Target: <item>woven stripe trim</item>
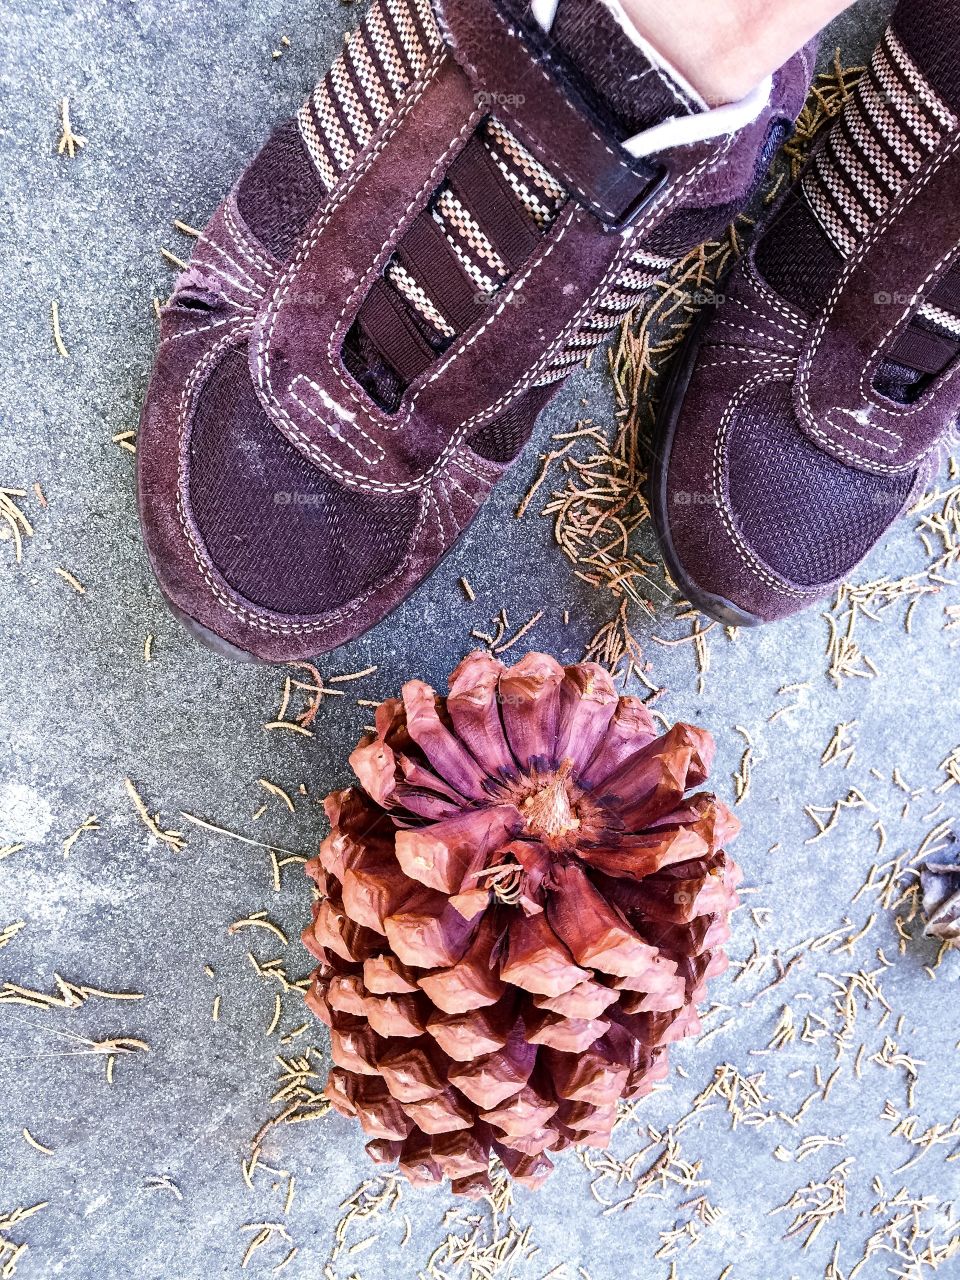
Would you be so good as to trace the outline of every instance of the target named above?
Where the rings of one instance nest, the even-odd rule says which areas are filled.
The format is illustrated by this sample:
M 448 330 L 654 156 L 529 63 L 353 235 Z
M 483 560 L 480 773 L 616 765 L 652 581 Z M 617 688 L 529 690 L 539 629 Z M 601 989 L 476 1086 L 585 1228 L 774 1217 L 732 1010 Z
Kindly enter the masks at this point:
M 377 129 L 384 124 L 411 83 L 423 72 L 442 41 L 429 0 L 379 0 L 370 10 L 358 29 L 347 36 L 329 71 L 297 115 L 301 134 L 327 188 L 332 188 L 369 143 Z
M 960 122 L 922 75 L 892 29 L 888 28 L 867 71 L 848 102 L 842 120 L 830 131 L 803 183 L 803 190 L 810 207 L 829 240 L 844 258 L 849 258 L 877 220 L 884 213 L 949 132 L 956 130 Z
M 302 139 L 327 189 L 331 191 L 390 117 L 409 86 L 423 71 L 443 42 L 430 0 L 376 0 L 359 27 L 346 37 L 342 50 L 297 116 Z M 540 381 L 554 381 L 603 341 L 622 316 L 638 304 L 652 284 L 674 265 L 674 258 L 640 254 L 627 261 L 552 364 L 555 374 Z M 486 120 L 481 139 L 521 205 L 546 233 L 568 199 L 568 192 L 499 120 Z M 493 297 L 510 278 L 510 270 L 468 210 L 448 187 L 441 187 L 431 210 L 479 295 Z M 443 337 L 455 337 L 455 330 L 430 297 L 429 282 L 418 280 L 394 257 L 384 273 L 406 302 Z
M 481 139 L 514 193 L 544 232 L 548 230 L 566 201 L 566 192 L 510 132 L 496 119 L 491 118 L 484 124 Z M 495 296 L 511 276 L 510 269 L 470 212 L 445 183 L 434 197 L 432 215 L 451 246 L 478 295 L 488 300 Z M 430 298 L 430 282 L 417 280 L 393 258 L 386 273 L 410 305 L 443 336 L 454 336 L 455 330 Z
M 945 310 L 932 304 L 927 303 L 922 306 L 918 313 L 919 317 L 960 342 L 960 318 Z

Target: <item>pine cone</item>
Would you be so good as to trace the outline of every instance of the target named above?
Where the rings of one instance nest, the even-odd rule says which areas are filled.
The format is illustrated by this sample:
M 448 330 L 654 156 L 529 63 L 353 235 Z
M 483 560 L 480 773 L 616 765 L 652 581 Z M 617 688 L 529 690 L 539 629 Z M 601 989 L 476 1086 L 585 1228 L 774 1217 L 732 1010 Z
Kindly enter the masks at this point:
M 922 901 L 927 936 L 939 939 L 953 947 L 960 948 L 960 843 L 956 835 L 950 835 L 948 843 L 948 848 L 925 863 L 921 870 Z
M 488 1189 L 491 1152 L 521 1184 L 539 1185 L 554 1168 L 547 1154 L 575 1144 L 607 1146 L 621 1100 L 641 1097 L 667 1074 L 667 1045 L 700 1030 L 696 1010 L 710 977 L 722 972 L 739 870 L 723 851 L 740 824 L 711 794 L 685 795 L 706 780 L 715 745 L 706 731 L 679 724 L 660 737 L 642 701 L 618 695 L 609 674 L 592 663 L 563 668 L 553 658 L 532 653 L 510 670 L 479 652 L 458 667 L 445 699 L 417 680 L 377 710 L 376 734 L 365 737 L 349 759 L 360 785 L 328 797 L 325 807 L 333 830 L 307 869 L 320 891 L 303 942 L 319 961 L 306 1002 L 330 1028 L 334 1063 L 326 1088 L 332 1106 L 361 1122 L 374 1161 L 393 1163 L 417 1186 L 452 1179 L 454 1192 L 476 1196 Z

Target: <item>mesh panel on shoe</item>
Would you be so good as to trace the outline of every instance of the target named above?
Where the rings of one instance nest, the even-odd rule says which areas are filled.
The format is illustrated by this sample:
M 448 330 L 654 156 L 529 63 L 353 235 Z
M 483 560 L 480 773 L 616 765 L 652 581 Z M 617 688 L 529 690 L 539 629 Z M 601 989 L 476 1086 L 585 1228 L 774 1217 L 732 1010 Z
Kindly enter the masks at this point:
M 505 465 L 513 461 L 528 441 L 538 417 L 556 390 L 556 385 L 534 388 L 516 402 L 507 410 L 468 438 L 468 445 L 480 456 L 492 462 Z
M 237 199 L 239 211 L 248 228 L 264 247 L 283 262 L 290 257 L 310 220 L 322 202 L 326 189 L 302 140 L 296 120 L 291 119 L 279 126 L 247 170 L 239 185 Z
M 877 477 L 846 467 L 810 443 L 795 424 L 790 383 L 773 383 L 759 389 L 740 409 L 727 448 L 729 500 L 735 522 L 746 542 L 772 570 L 801 587 L 819 587 L 841 578 L 861 560 L 903 509 L 914 483 L 915 476 Z
M 195 411 L 190 446 L 190 502 L 193 516 L 212 561 L 231 587 L 254 605 L 288 615 L 318 614 L 342 606 L 381 581 L 401 559 L 418 518 L 418 498 L 414 495 L 371 495 L 341 488 L 300 454 L 269 421 L 251 383 L 245 346 L 228 354 L 206 382 Z
M 812 318 L 822 310 L 843 267 L 843 260 L 816 221 L 808 205 L 797 192 L 792 191 L 755 247 L 755 261 L 760 274 L 767 283 L 793 306 Z

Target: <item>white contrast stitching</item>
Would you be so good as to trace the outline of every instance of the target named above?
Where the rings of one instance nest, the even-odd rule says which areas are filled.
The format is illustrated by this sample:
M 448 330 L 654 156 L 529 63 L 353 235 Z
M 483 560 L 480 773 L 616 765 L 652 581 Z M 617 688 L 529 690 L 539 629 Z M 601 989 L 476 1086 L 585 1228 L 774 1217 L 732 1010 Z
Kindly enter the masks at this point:
M 182 340 L 201 333 L 207 334 L 214 330 L 230 326 L 237 326 L 249 322 L 249 318 L 242 315 L 232 315 L 225 319 L 194 327 L 187 330 L 167 335 L 160 343 L 160 347 L 176 341 Z
M 383 450 L 378 445 L 379 457 L 373 458 L 368 457 L 357 445 L 336 432 L 342 428 L 337 428 L 334 423 L 322 418 L 318 412 L 304 401 L 291 387 L 288 393 L 291 398 L 310 416 L 321 423 L 330 436 L 341 443 L 352 452 L 363 462 L 372 466 L 378 465 L 383 459 L 385 455 Z M 303 378 L 304 382 L 312 387 L 317 386 L 308 379 Z M 371 439 L 361 428 L 361 433 L 367 440 Z
M 860 387 L 863 394 L 867 396 L 866 385 L 869 372 L 893 334 L 915 309 L 915 301 L 911 299 L 898 319 L 887 331 L 875 348 L 861 376 Z M 917 289 L 915 297 L 923 296 L 949 260 L 956 254 L 960 244 L 959 240 L 944 254 Z M 903 408 L 891 408 L 888 412 L 895 416 L 909 416 L 918 411 L 917 405 L 922 407 L 937 394 L 935 389 L 918 401 L 916 405 Z M 893 432 L 885 432 L 894 438 L 899 439 Z M 885 430 L 877 426 L 876 430 Z
M 237 247 L 252 265 L 269 278 L 275 278 L 281 265 L 278 259 L 268 259 L 265 250 L 260 247 L 251 234 L 247 234 L 242 225 L 242 217 L 232 208 L 235 197 L 232 193 L 224 204 L 223 213 L 224 221 L 231 233 Z
M 846 449 L 819 427 L 814 419 L 810 390 L 812 370 L 829 323 L 850 278 L 890 226 L 910 205 L 960 148 L 960 137 L 957 137 L 936 159 L 919 181 L 907 186 L 887 212 L 874 226 L 845 265 L 834 287 L 805 352 L 801 358 L 798 383 L 799 400 L 805 426 L 814 437 L 852 463 L 871 467 L 876 473 L 896 474 L 913 469 L 935 446 L 935 441 L 915 459 L 897 466 L 882 464 Z M 908 417 L 924 408 L 934 396 L 958 372 L 956 367 L 932 394 L 903 412 L 880 410 L 896 417 Z M 869 398 L 863 397 L 867 407 L 873 407 Z M 861 442 L 878 448 L 866 439 Z
M 741 537 L 727 511 L 723 489 L 723 457 L 727 440 L 736 411 L 752 391 L 772 383 L 791 381 L 775 373 L 763 372 L 755 375 L 741 386 L 726 407 L 714 443 L 712 466 L 712 478 L 714 490 L 715 508 L 720 516 L 724 528 L 738 556 L 750 573 L 760 581 L 779 594 L 797 599 L 801 599 L 814 594 L 821 594 L 820 590 L 794 588 L 773 575 L 772 571 L 764 565 Z
M 409 418 L 398 419 L 376 411 L 368 402 L 362 400 L 337 366 L 338 345 L 342 343 L 346 317 L 351 314 L 357 300 L 368 293 L 372 283 L 381 272 L 384 260 L 402 237 L 411 214 L 437 186 L 441 176 L 450 166 L 450 158 L 456 154 L 464 140 L 474 132 L 481 116 L 481 112 L 474 112 L 434 166 L 424 183 L 408 204 L 395 227 L 379 249 L 372 265 L 349 296 L 332 327 L 327 349 L 328 362 L 333 373 L 346 392 L 362 410 L 377 421 L 377 425 L 388 431 L 396 431 L 406 426 Z
M 742 365 L 761 365 L 772 370 L 785 373 L 795 368 L 797 359 L 788 356 L 770 355 L 758 355 L 754 357 L 743 356 L 698 363 L 698 370 L 725 368 Z
M 180 526 L 190 548 L 194 561 L 214 599 L 242 622 L 254 628 L 271 634 L 288 636 L 322 632 L 336 626 L 355 613 L 372 597 L 386 589 L 407 571 L 419 542 L 426 519 L 426 505 L 422 497 L 417 523 L 411 535 L 406 556 L 387 578 L 342 608 L 332 612 L 313 622 L 300 624 L 278 624 L 268 619 L 284 616 L 256 610 L 240 602 L 242 598 L 230 589 L 224 590 L 210 571 L 211 567 L 195 538 L 186 517 L 184 485 L 186 481 L 186 472 L 181 461 L 178 465 L 177 510 Z M 229 334 L 208 351 L 195 367 L 185 384 L 180 404 L 178 443 L 178 456 L 182 460 L 190 404 L 201 379 L 228 347 L 235 345 L 233 334 Z
M 198 260 L 203 261 L 205 251 L 211 251 L 217 253 L 239 272 L 243 279 L 248 282 L 254 292 L 259 291 L 263 293 L 262 284 L 254 274 L 231 254 L 226 251 L 223 246 L 205 236 L 198 247 Z M 211 263 L 207 263 L 211 270 L 216 270 L 216 266 Z
M 726 305 L 735 305 L 764 322 L 772 323 L 770 315 L 761 311 L 757 308 L 752 306 L 744 299 L 736 295 L 730 295 L 726 301 Z M 789 324 L 781 324 L 781 328 L 799 341 L 805 341 L 810 325 L 808 321 L 804 320 L 802 329 L 796 328 Z M 782 316 L 781 319 L 790 319 Z
M 753 246 L 745 261 L 744 272 L 753 288 L 776 313 L 809 330 L 810 322 L 803 314 L 791 306 L 777 294 L 770 287 L 760 275 L 754 260 L 755 246 Z
M 581 186 L 576 180 L 565 172 L 562 166 L 552 156 L 547 168 L 562 176 L 570 190 L 576 192 L 587 204 L 599 209 L 606 217 L 613 218 L 619 217 L 619 211 L 614 211 L 601 207 Z M 612 149 L 598 132 L 588 125 L 588 132 L 600 145 L 617 166 L 635 180 L 638 176 L 632 166 Z M 456 48 L 457 59 L 469 70 L 472 79 L 478 83 L 484 83 L 476 67 L 463 53 L 460 49 Z M 556 88 L 556 82 L 544 67 L 531 61 L 531 70 L 535 69 L 552 90 Z M 530 138 L 530 131 L 507 109 L 502 109 L 502 113 L 510 118 L 519 131 Z M 508 23 L 503 14 L 494 9 L 494 16 L 513 40 Z M 538 150 L 547 150 L 537 139 L 534 146 Z

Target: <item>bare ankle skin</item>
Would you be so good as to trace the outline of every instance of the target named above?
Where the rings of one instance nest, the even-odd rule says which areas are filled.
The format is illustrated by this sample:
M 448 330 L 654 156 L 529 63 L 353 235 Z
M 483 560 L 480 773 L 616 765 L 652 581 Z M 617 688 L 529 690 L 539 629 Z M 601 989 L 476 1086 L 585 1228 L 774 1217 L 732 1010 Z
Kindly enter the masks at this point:
M 715 0 L 622 0 L 623 8 L 642 36 L 713 106 L 739 101 L 806 44 L 814 35 L 853 3 L 849 0 Z

